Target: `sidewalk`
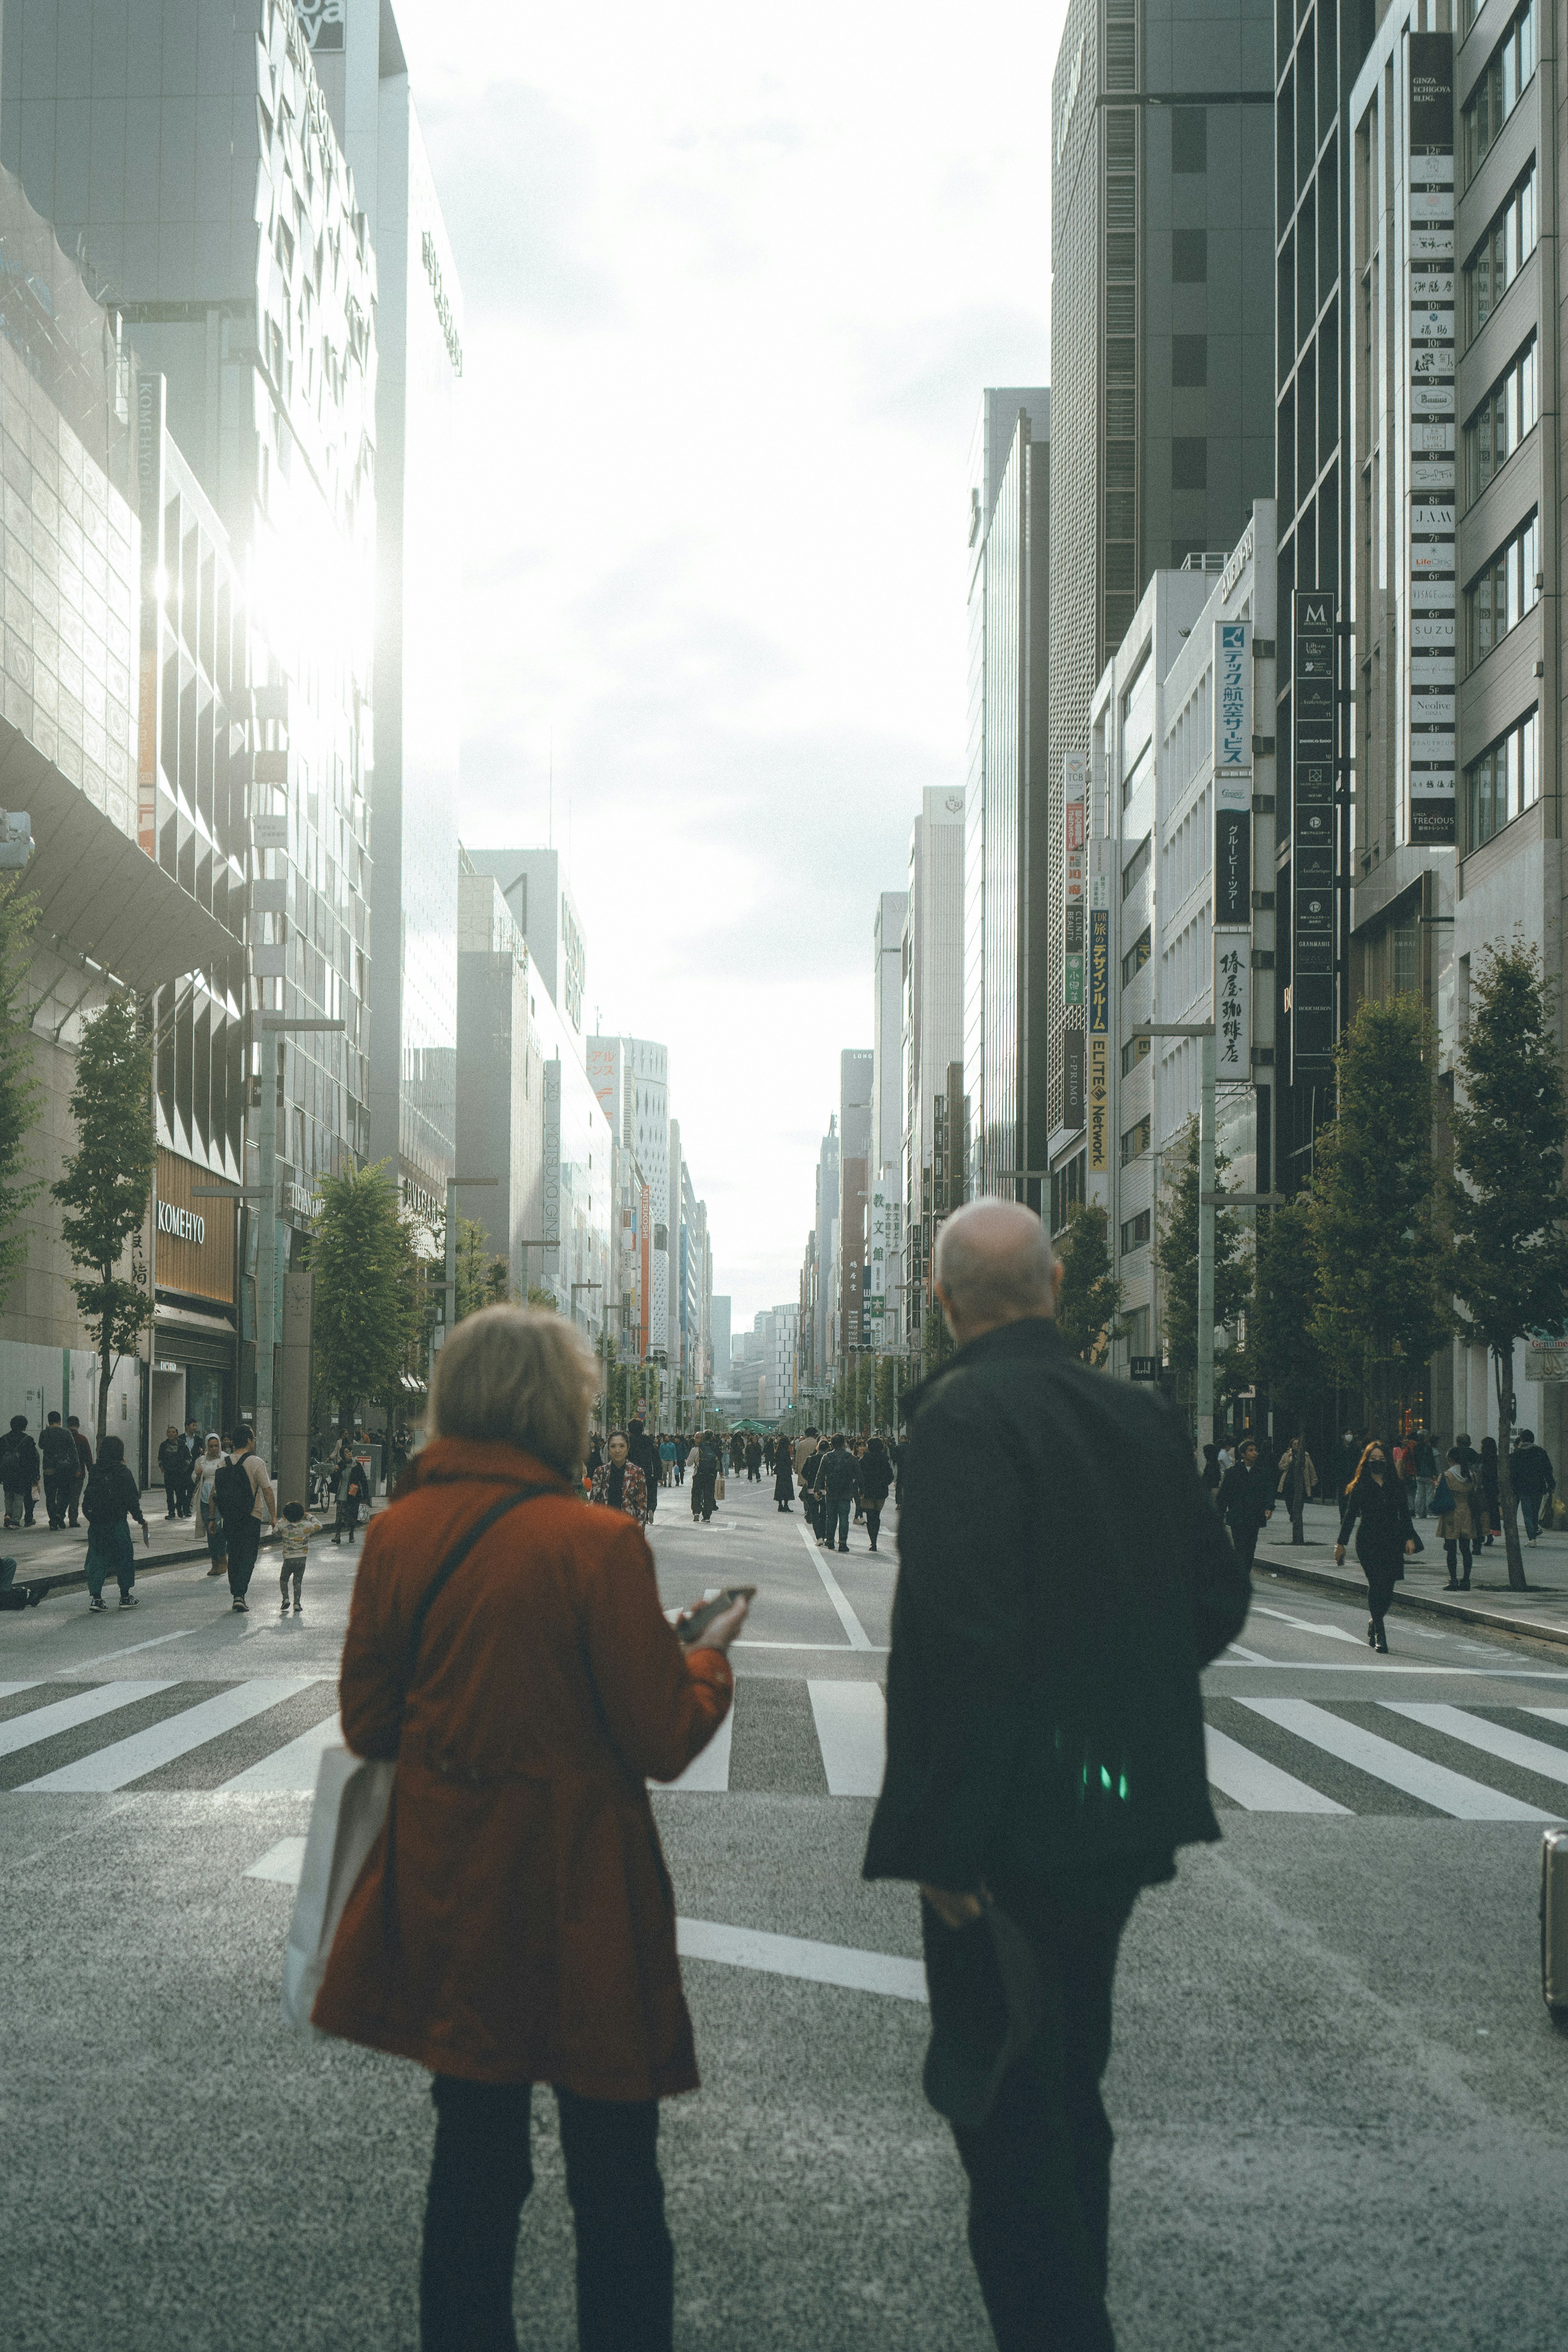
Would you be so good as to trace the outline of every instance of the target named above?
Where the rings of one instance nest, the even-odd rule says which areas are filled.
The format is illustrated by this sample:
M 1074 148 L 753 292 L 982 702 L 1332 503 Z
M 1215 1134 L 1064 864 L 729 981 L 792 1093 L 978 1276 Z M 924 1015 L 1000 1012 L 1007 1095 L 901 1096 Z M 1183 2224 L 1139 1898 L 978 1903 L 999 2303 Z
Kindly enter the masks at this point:
M 0 1533 L 0 1553 L 16 1559 L 16 1585 L 42 1586 L 46 1591 L 85 1583 L 85 1556 L 89 1531 L 84 1520 L 74 1530 L 50 1531 L 40 1499 L 36 1527 Z M 147 1548 L 142 1545 L 140 1529 L 131 1522 L 137 1576 L 210 1559 L 201 1523 L 193 1518 L 169 1520 L 162 1485 L 144 1490 L 141 1499 L 151 1539 Z M 264 1528 L 262 1549 L 277 1540 L 271 1530 Z M 367 1512 L 359 1522 L 361 1535 L 370 1517 Z M 384 1498 L 378 1498 L 371 1510 L 384 1507 Z
M 1396 1588 L 1394 1606 L 1560 1644 L 1568 1644 L 1568 1532 L 1542 1533 L 1533 1546 L 1525 1538 L 1521 1520 L 1521 1542 L 1529 1590 L 1519 1593 L 1509 1588 L 1505 1549 L 1500 1534 L 1490 1549 L 1475 1551 L 1470 1591 L 1446 1593 L 1447 1568 L 1434 1517 L 1415 1523 L 1427 1549 L 1406 1561 L 1406 1577 Z M 1333 1556 L 1338 1519 L 1331 1504 L 1308 1504 L 1303 1514 L 1304 1544 L 1291 1545 L 1289 1512 L 1281 1500 L 1257 1549 L 1255 1577 L 1269 1573 L 1342 1594 L 1364 1607 L 1366 1584 L 1351 1548 L 1343 1567 L 1335 1568 Z

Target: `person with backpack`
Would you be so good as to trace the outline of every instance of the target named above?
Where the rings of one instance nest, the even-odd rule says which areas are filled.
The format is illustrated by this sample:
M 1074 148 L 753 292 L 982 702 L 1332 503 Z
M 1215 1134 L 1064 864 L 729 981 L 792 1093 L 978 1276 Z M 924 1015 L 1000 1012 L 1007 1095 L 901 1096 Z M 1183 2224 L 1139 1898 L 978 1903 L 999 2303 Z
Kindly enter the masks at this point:
M 136 1605 L 134 1552 L 127 1518 L 133 1517 L 141 1526 L 144 1546 L 150 1543 L 150 1530 L 141 1508 L 138 1481 L 125 1460 L 123 1441 L 112 1434 L 104 1436 L 93 1471 L 87 1481 L 82 1507 L 89 1529 L 85 1565 L 90 1612 L 103 1612 L 103 1584 L 111 1573 L 119 1584 L 120 1608 Z
M 254 1450 L 253 1431 L 243 1423 L 233 1431 L 231 1457 L 222 1465 L 214 1480 L 214 1495 L 224 1524 L 232 1610 L 248 1614 L 247 1591 L 256 1561 L 264 1520 L 276 1528 L 278 1519 L 276 1496 L 265 1465 Z
M 50 1412 L 39 1441 L 43 1483 L 49 1529 L 64 1529 L 68 1509 L 75 1514 L 76 1488 L 79 1479 L 78 1458 L 73 1436 L 62 1423 L 59 1412 Z
M 5 1496 L 4 1525 L 7 1529 L 32 1523 L 35 1488 L 41 1472 L 37 1445 L 29 1434 L 26 1415 L 13 1415 L 7 1434 L 0 1442 L 0 1482 Z

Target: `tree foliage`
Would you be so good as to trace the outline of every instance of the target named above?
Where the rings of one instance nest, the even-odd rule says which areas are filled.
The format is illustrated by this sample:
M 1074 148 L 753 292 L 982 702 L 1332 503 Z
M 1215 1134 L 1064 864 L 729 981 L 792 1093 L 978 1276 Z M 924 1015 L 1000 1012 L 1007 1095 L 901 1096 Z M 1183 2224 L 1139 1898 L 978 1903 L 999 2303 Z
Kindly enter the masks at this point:
M 1166 1157 L 1166 1176 L 1159 1214 L 1160 1276 L 1163 1296 L 1165 1347 L 1176 1395 L 1190 1418 L 1195 1409 L 1197 1356 L 1197 1316 L 1200 1170 L 1198 1121 L 1194 1117 Z M 1217 1329 L 1239 1333 L 1247 1316 L 1252 1290 L 1252 1265 L 1248 1234 L 1235 1213 L 1215 1207 L 1214 1324 Z M 1216 1412 L 1248 1382 L 1247 1349 L 1239 1337 L 1215 1346 L 1214 1385 Z M 1217 1147 L 1215 1158 L 1216 1191 L 1220 1190 L 1230 1163 L 1227 1154 Z
M 51 1193 L 64 1211 L 61 1232 L 72 1263 L 83 1271 L 71 1286 L 99 1358 L 98 1438 L 105 1434 L 110 1384 L 119 1358 L 131 1349 L 152 1319 L 152 1304 L 141 1239 L 148 1211 L 156 1158 L 152 1088 L 152 1045 L 133 996 L 118 993 L 83 1025 L 70 1103 L 78 1142 Z M 132 1250 L 131 1274 L 120 1271 L 128 1246 Z
M 1113 1273 L 1108 1237 L 1109 1217 L 1103 1205 L 1081 1201 L 1071 1205 L 1066 1234 L 1059 1251 L 1061 1273 L 1055 1314 L 1057 1331 L 1072 1353 L 1087 1366 L 1103 1362 L 1115 1332 L 1122 1304 L 1123 1286 Z
M 456 1295 L 455 1318 L 458 1322 L 481 1307 L 511 1302 L 512 1295 L 508 1261 L 504 1255 L 488 1252 L 486 1229 L 478 1221 L 458 1216 L 455 1257 Z
M 1254 1297 L 1249 1320 L 1249 1352 L 1256 1381 L 1299 1432 L 1304 1432 L 1305 1417 L 1322 1392 L 1327 1373 L 1313 1327 L 1319 1302 L 1318 1269 L 1307 1202 L 1296 1199 L 1269 1212 L 1260 1221 L 1256 1244 Z M 1304 1460 L 1298 1458 L 1291 1501 L 1293 1543 L 1303 1541 Z
M 1338 1114 L 1320 1140 L 1309 1220 L 1319 1266 L 1319 1302 L 1312 1327 L 1326 1359 L 1344 1384 L 1374 1401 L 1378 1431 L 1391 1440 L 1398 1402 L 1423 1381 L 1427 1363 L 1452 1324 L 1441 1287 L 1448 1246 L 1438 1221 L 1433 1133 L 1434 1091 L 1429 1026 L 1418 999 L 1403 995 L 1389 1001 L 1365 1000 L 1357 1009 L 1336 1055 Z
M 35 1075 L 26 993 L 32 936 L 37 918 L 37 898 L 23 890 L 15 873 L 0 880 L 0 1304 L 26 1258 L 30 1238 L 18 1225 L 43 1189 L 43 1180 L 24 1181 L 23 1174 L 41 1089 Z
M 1563 1171 L 1568 1110 L 1537 950 L 1518 940 L 1486 950 L 1472 975 L 1469 1024 L 1460 1049 L 1458 1087 L 1450 1120 L 1455 1162 L 1447 1199 L 1454 1239 L 1453 1286 L 1474 1336 L 1492 1355 L 1500 1408 L 1500 1487 L 1511 1586 L 1522 1590 L 1525 1582 L 1507 1458 L 1514 1414 L 1514 1345 L 1531 1332 L 1558 1333 L 1568 1315 L 1568 1197 Z
M 314 1276 L 313 1338 L 315 1383 L 319 1395 L 335 1402 L 340 1428 L 347 1432 L 362 1400 L 393 1398 L 417 1343 L 423 1313 L 423 1286 L 416 1273 L 413 1234 L 385 1163 L 320 1178 L 319 1212 L 309 1251 L 309 1266 Z

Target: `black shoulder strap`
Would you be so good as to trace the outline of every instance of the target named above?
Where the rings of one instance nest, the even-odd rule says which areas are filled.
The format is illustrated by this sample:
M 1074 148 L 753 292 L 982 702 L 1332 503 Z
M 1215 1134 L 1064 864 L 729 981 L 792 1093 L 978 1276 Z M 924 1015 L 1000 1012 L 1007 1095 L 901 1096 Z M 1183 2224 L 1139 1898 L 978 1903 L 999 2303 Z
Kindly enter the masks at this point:
M 430 1611 L 459 1567 L 477 1543 L 499 1519 L 520 1505 L 556 1489 L 538 1484 L 519 1487 L 502 1496 L 470 1527 L 444 1558 L 435 1576 L 421 1598 L 414 1613 L 409 1643 L 405 1691 L 412 1687 L 423 1631 Z

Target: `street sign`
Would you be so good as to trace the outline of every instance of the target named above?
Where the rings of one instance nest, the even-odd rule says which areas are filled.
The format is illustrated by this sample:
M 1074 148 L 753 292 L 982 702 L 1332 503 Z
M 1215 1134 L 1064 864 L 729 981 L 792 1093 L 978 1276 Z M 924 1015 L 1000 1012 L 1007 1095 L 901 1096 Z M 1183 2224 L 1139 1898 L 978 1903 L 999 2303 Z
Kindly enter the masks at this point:
M 1134 1381 L 1155 1381 L 1158 1375 L 1158 1361 L 1154 1356 L 1133 1356 L 1130 1360 L 1131 1378 Z

